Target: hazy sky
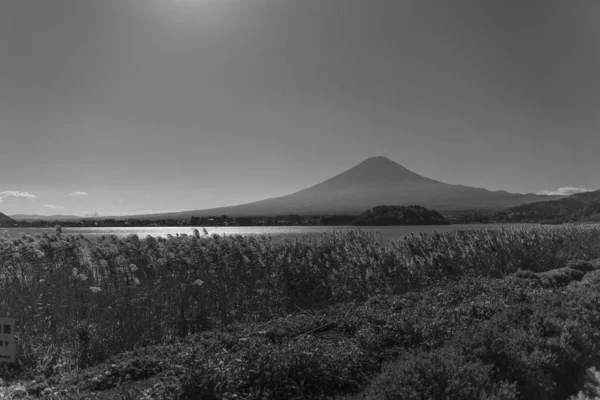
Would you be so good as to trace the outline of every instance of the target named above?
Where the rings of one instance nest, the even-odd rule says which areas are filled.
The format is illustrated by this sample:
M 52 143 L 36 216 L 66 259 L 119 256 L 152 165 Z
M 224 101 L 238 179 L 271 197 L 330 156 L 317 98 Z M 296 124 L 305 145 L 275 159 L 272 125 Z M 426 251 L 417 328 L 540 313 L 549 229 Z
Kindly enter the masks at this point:
M 104 214 L 196 209 L 237 204 L 289 193 L 316 184 L 372 156 L 384 155 L 418 173 L 445 182 L 518 192 L 538 192 L 566 187 L 600 188 L 600 1 L 594 0 L 77 0 L 1 0 L 0 11 L 0 213 L 79 214 L 97 212 Z

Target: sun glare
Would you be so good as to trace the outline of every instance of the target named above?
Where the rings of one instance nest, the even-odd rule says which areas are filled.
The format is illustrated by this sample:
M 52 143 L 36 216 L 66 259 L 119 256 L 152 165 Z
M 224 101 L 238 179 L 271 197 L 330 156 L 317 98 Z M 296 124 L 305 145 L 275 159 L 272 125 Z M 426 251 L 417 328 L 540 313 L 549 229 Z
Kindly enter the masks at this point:
M 244 7 L 242 1 L 236 0 L 153 0 L 154 5 L 153 9 L 156 14 L 156 17 L 163 21 L 170 20 L 171 28 L 183 29 L 187 31 L 190 29 L 221 29 L 232 24 Z

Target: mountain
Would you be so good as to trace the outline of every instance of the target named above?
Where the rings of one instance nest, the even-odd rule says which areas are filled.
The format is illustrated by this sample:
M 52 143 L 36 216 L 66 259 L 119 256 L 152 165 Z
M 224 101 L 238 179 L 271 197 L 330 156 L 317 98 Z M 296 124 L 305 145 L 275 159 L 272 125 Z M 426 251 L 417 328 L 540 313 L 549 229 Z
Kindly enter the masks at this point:
M 12 226 L 14 223 L 15 225 L 15 220 L 2 213 L 0 213 L 0 227 L 5 226 Z
M 188 219 L 192 216 L 227 215 L 232 217 L 243 216 L 264 216 L 296 214 L 300 215 L 343 214 L 357 215 L 365 210 L 383 204 L 406 206 L 415 204 L 439 211 L 446 210 L 485 209 L 501 209 L 538 201 L 556 199 L 565 196 L 546 196 L 531 194 L 515 194 L 502 191 L 493 191 L 460 185 L 452 185 L 421 176 L 405 168 L 401 165 L 385 157 L 372 157 L 344 172 L 316 185 L 285 196 L 234 206 L 181 212 L 135 216 L 139 219 Z M 121 219 L 133 217 L 123 216 L 119 217 L 104 217 Z
M 535 220 L 557 220 L 558 223 L 561 220 L 585 220 L 600 216 L 600 190 L 595 191 L 580 193 L 556 200 L 531 203 L 511 208 L 507 211 L 511 213 L 516 213 L 525 218 Z
M 72 215 L 52 215 L 50 216 L 46 215 L 30 214 L 32 215 L 24 214 L 16 214 L 11 216 L 11 218 L 18 221 L 64 221 L 79 220 L 83 219 L 83 217 Z

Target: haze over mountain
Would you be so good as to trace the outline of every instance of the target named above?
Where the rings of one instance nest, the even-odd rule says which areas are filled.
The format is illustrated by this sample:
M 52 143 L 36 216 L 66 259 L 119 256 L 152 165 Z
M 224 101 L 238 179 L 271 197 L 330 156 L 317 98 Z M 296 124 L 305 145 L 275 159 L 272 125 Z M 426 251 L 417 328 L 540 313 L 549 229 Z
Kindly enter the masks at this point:
M 262 216 L 296 214 L 302 215 L 321 214 L 359 214 L 366 210 L 382 204 L 403 206 L 418 205 L 439 211 L 471 209 L 501 209 L 542 200 L 562 198 L 559 196 L 548 196 L 532 194 L 517 194 L 504 191 L 492 191 L 484 189 L 445 183 L 421 176 L 407 169 L 401 165 L 385 157 L 372 157 L 342 173 L 316 185 L 288 195 L 235 206 L 171 213 L 136 216 L 136 218 L 149 219 L 167 218 L 186 219 L 192 216 L 224 215 L 233 216 Z M 128 218 L 122 216 L 118 219 Z

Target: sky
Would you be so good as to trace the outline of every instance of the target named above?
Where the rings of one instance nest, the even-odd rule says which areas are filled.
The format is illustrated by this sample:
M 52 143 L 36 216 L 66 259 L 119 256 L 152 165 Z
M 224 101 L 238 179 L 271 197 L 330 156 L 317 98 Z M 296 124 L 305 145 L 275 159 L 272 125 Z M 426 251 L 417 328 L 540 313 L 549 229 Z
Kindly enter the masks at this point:
M 600 188 L 600 133 L 600 1 L 590 0 L 151 0 L 2 0 L 0 10 L 0 213 L 112 215 L 200 209 L 239 204 L 298 191 L 334 176 L 372 156 L 386 156 L 416 173 L 445 182 L 520 193 L 567 193 Z

